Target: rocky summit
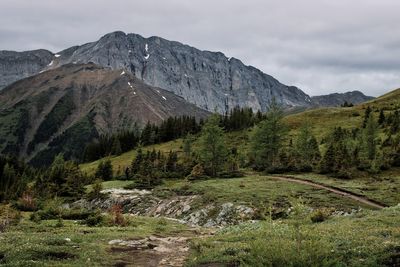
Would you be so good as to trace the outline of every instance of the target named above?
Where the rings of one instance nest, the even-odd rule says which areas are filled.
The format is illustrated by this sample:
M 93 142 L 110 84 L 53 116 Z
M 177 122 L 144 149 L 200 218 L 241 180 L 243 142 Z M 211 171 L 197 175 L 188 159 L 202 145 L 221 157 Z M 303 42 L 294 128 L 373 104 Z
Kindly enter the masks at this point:
M 10 84 L 18 80 L 38 73 L 45 68 L 50 64 L 54 55 L 49 51 L 41 49 L 41 50 L 28 51 L 24 52 L 6 51 L 0 51 L 0 90 Z
M 146 38 L 136 34 L 128 34 L 118 31 L 104 36 L 97 41 L 69 48 L 55 54 L 45 50 L 39 50 L 23 52 L 0 51 L 0 90 L 14 82 L 50 69 L 54 69 L 67 64 L 81 64 L 92 63 L 115 70 L 122 69 L 127 73 L 131 73 L 146 84 L 164 89 L 182 97 L 189 102 L 199 107 L 212 112 L 224 113 L 237 106 L 242 107 L 250 107 L 255 111 L 259 110 L 266 111 L 273 98 L 283 106 L 288 109 L 308 108 L 318 106 L 337 106 L 347 101 L 355 104 L 371 99 L 357 91 L 341 94 L 311 97 L 295 86 L 286 86 L 271 76 L 254 67 L 244 65 L 239 59 L 226 57 L 223 53 L 219 52 L 202 51 L 188 45 L 154 36 Z
M 312 101 L 315 106 L 332 107 L 336 107 L 342 105 L 346 102 L 349 104 L 359 104 L 373 99 L 374 97 L 364 95 L 362 92 L 358 91 L 349 91 L 351 92 L 341 93 L 334 93 L 326 95 L 316 96 L 312 96 Z
M 114 69 L 124 69 L 150 85 L 162 88 L 177 94 L 193 104 L 210 111 L 217 111 L 222 113 L 236 106 L 254 108 L 252 109 L 265 111 L 273 98 L 286 107 L 307 107 L 311 105 L 311 98 L 298 88 L 282 84 L 274 78 L 253 67 L 244 65 L 239 59 L 226 57 L 222 52 L 216 52 L 202 51 L 187 45 L 157 37 L 145 38 L 136 34 L 126 34 L 122 32 L 114 32 L 103 36 L 100 40 L 82 45 L 69 48 L 54 55 L 52 59 L 46 59 L 42 69 L 55 68 L 68 63 L 87 63 L 91 62 Z M 33 74 L 33 72 L 26 73 L 14 72 L 13 80 L 0 81 L 3 85 Z M 0 64 L 5 60 L 0 56 Z M 39 72 L 40 68 L 35 71 Z

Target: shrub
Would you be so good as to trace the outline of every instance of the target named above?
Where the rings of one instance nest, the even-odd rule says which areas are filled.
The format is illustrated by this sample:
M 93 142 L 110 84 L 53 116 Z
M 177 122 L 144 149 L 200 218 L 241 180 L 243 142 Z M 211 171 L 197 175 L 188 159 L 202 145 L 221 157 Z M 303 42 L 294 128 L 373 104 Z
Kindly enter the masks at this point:
M 104 196 L 101 192 L 103 189 L 102 184 L 100 179 L 97 179 L 93 185 L 91 191 L 87 194 L 87 198 L 90 200 L 96 199 L 100 199 L 104 197 Z
M 317 223 L 325 221 L 329 216 L 329 212 L 327 210 L 323 209 L 317 209 L 311 213 L 310 218 L 313 223 Z
M 194 166 L 190 174 L 187 178 L 190 180 L 202 179 L 208 177 L 205 174 L 205 172 L 203 166 L 200 164 L 198 164 Z
M 36 223 L 40 223 L 41 221 L 41 216 L 38 214 L 40 213 L 34 212 L 30 215 L 30 220 Z
M 61 205 L 62 207 L 62 203 L 59 199 L 55 198 L 46 202 L 42 210 L 38 211 L 37 213 L 43 221 L 44 220 L 56 219 L 60 217 L 63 211 Z
M 24 211 L 36 211 L 38 208 L 37 202 L 33 195 L 33 191 L 31 189 L 27 189 L 22 195 L 21 198 L 17 201 L 16 206 L 19 210 Z
M 159 232 L 164 232 L 166 230 L 167 220 L 165 218 L 161 218 L 157 223 L 156 227 L 155 228 L 156 231 Z
M 111 216 L 112 216 L 111 221 L 113 225 L 125 226 L 126 225 L 126 221 L 123 215 L 123 211 L 121 205 L 113 205 L 110 211 Z
M 60 216 L 57 220 L 57 222 L 55 226 L 55 227 L 59 228 L 64 227 L 64 223 L 62 217 Z
M 4 206 L 0 206 L 0 232 L 4 232 L 10 225 L 14 225 L 18 224 L 21 218 L 21 216 L 20 212 L 14 209 L 9 205 L 2 205 Z
M 83 222 L 83 224 L 87 224 L 86 225 L 91 227 L 101 225 L 104 221 L 104 216 L 99 212 L 101 211 L 96 211 L 87 217 Z

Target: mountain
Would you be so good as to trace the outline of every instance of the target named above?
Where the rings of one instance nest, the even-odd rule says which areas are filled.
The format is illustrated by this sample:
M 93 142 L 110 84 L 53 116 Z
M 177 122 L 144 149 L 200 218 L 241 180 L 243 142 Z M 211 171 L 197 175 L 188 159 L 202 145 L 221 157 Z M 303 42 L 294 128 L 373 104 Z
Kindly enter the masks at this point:
M 157 123 L 171 116 L 177 116 L 188 115 L 202 118 L 206 117 L 209 113 L 189 103 L 182 98 L 168 91 L 147 85 L 133 75 L 122 70 L 114 70 L 91 63 L 87 64 L 68 64 L 16 82 L 0 92 L 0 153 L 13 153 L 18 152 L 19 155 L 29 159 L 33 162 L 48 162 L 58 153 L 63 152 L 67 158 L 78 158 L 86 143 L 104 133 L 110 133 L 130 128 L 136 123 L 140 126 L 148 121 Z
M 350 91 L 352 92 L 340 93 L 335 93 L 326 95 L 316 96 L 311 97 L 312 101 L 315 106 L 326 107 L 336 107 L 341 105 L 345 103 L 345 102 L 354 104 L 358 104 L 374 99 L 374 97 L 364 95 L 362 92 L 358 91 Z
M 16 81 L 38 73 L 51 63 L 54 56 L 50 51 L 45 50 L 41 50 L 27 51 L 23 52 L 7 51 L 0 51 L 0 90 L 10 84 Z
M 122 32 L 114 32 L 103 36 L 100 40 L 82 45 L 69 48 L 55 55 L 46 68 L 55 68 L 67 63 L 87 63 L 91 62 L 114 69 L 122 69 L 133 74 L 147 84 L 165 89 L 181 96 L 188 101 L 206 110 L 223 112 L 236 106 L 251 107 L 255 110 L 265 111 L 273 97 L 280 103 L 287 107 L 311 107 L 311 98 L 297 87 L 284 85 L 272 77 L 253 67 L 244 65 L 240 60 L 233 58 L 227 58 L 223 53 L 217 52 L 202 51 L 187 45 L 157 37 L 145 38 L 136 34 L 126 34 Z

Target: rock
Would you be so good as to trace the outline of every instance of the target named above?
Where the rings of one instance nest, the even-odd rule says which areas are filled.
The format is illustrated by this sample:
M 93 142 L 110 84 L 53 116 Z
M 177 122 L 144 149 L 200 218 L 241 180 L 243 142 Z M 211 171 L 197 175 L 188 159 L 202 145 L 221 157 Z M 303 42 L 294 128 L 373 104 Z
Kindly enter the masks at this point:
M 10 84 L 18 80 L 37 74 L 48 66 L 54 58 L 54 54 L 49 51 L 41 49 L 42 50 L 27 51 L 23 52 L 7 51 L 0 51 L 0 90 Z
M 151 191 L 129 190 L 113 190 L 115 189 L 102 192 L 109 192 L 107 199 L 96 199 L 91 201 L 83 200 L 77 201 L 70 206 L 80 208 L 110 210 L 113 205 L 117 204 L 122 206 L 124 212 L 133 215 L 137 215 L 159 217 L 165 217 L 166 219 L 194 226 L 217 227 L 237 224 L 241 222 L 249 220 L 253 218 L 255 212 L 252 208 L 242 205 L 235 205 L 229 202 L 218 206 L 211 204 L 196 210 L 192 209 L 192 203 L 200 197 L 195 195 L 189 196 L 177 196 L 166 199 L 160 199 L 154 196 Z
M 352 92 L 340 93 L 335 93 L 326 95 L 316 96 L 311 97 L 313 104 L 313 105 L 317 106 L 332 107 L 336 107 L 341 105 L 345 103 L 345 102 L 355 104 L 353 105 L 357 104 L 373 99 L 374 97 L 364 95 L 362 92 L 358 91 L 350 91 Z
M 251 66 L 244 65 L 240 60 L 233 58 L 228 58 L 221 52 L 202 51 L 190 46 L 156 37 L 145 38 L 137 34 L 126 34 L 122 32 L 114 32 L 106 35 L 95 42 L 69 48 L 59 53 L 59 57 L 55 58 L 50 52 L 39 57 L 41 64 L 37 64 L 26 72 L 18 70 L 12 71 L 13 75 L 2 81 L 3 85 L 7 84 L 36 73 L 44 68 L 56 68 L 67 63 L 79 64 L 92 62 L 96 64 L 114 69 L 123 69 L 122 73 L 130 72 L 147 84 L 165 89 L 200 107 L 212 112 L 217 111 L 222 113 L 237 106 L 244 107 L 251 107 L 254 111 L 259 110 L 266 111 L 273 97 L 286 107 L 307 107 L 311 105 L 311 98 L 297 87 L 282 84 L 274 78 Z M 11 65 L 16 69 L 27 69 L 22 61 L 14 64 L 12 60 L 8 60 L 4 66 L 4 70 Z M 26 59 L 26 55 L 21 53 L 16 56 Z M 0 63 L 6 60 L 0 56 Z
M 114 32 L 103 36 L 100 40 L 60 52 L 61 57 L 58 64 L 62 64 L 75 62 L 82 63 L 92 62 L 115 69 L 123 69 L 134 74 L 148 84 L 168 90 L 182 97 L 193 104 L 210 111 L 216 110 L 222 113 L 237 106 L 250 107 L 256 110 L 266 111 L 271 100 L 274 96 L 278 102 L 288 107 L 297 106 L 309 106 L 311 102 L 310 97 L 296 87 L 283 85 L 272 77 L 251 66 L 245 66 L 240 60 L 233 58 L 228 58 L 220 52 L 201 51 L 195 48 L 176 42 L 169 41 L 159 37 L 145 38 L 137 34 L 126 34 L 122 32 Z

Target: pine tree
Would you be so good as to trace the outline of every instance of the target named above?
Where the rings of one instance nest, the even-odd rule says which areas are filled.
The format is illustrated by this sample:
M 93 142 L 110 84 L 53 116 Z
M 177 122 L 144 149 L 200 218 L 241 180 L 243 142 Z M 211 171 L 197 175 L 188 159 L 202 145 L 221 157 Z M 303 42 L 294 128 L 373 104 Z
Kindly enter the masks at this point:
M 365 128 L 369 117 L 372 111 L 372 108 L 369 106 L 367 106 L 367 107 L 364 114 L 364 118 L 362 126 L 362 128 Z
M 169 172 L 175 172 L 177 169 L 178 157 L 176 152 L 170 151 L 168 155 L 167 161 L 166 164 L 166 171 Z
M 321 161 L 320 166 L 320 172 L 323 173 L 333 173 L 335 168 L 335 149 L 333 145 L 334 144 L 330 144 Z
M 218 115 L 212 115 L 207 121 L 203 127 L 199 141 L 199 155 L 202 163 L 209 171 L 211 176 L 215 177 L 222 167 L 225 159 L 227 155 L 227 150 L 225 144 L 224 135 L 224 131 L 219 125 L 220 120 Z
M 105 181 L 111 180 L 113 175 L 112 165 L 110 159 L 106 159 L 105 161 L 100 161 L 95 174 L 95 177 L 101 179 Z
M 3 169 L 2 176 L 1 174 L 0 193 L 0 201 L 7 199 L 9 199 L 13 193 L 12 190 L 12 186 L 16 179 L 17 179 L 15 170 L 14 170 L 13 166 L 12 166 L 7 163 L 6 163 Z
M 189 134 L 184 138 L 183 143 L 183 150 L 185 158 L 185 159 L 189 159 L 191 157 L 192 149 L 193 138 L 191 134 Z
M 296 151 L 299 158 L 298 162 L 300 163 L 299 169 L 309 170 L 313 168 L 312 167 L 320 158 L 320 153 L 319 149 L 318 144 L 314 135 L 312 134 L 310 126 L 308 124 L 304 124 L 301 128 L 298 136 L 296 142 Z
M 380 112 L 378 122 L 379 125 L 383 125 L 385 122 L 385 117 L 383 109 L 381 109 Z
M 113 143 L 111 149 L 111 154 L 114 155 L 121 155 L 122 153 L 121 144 L 118 138 L 116 137 L 114 137 Z
M 358 160 L 351 157 L 355 155 L 354 153 L 352 141 L 350 138 L 350 132 L 345 130 L 340 127 L 338 127 L 333 130 L 329 139 L 328 147 L 320 163 L 320 173 L 329 173 L 341 178 L 350 178 L 352 170 L 352 164 Z
M 261 122 L 255 130 L 253 135 L 251 139 L 251 153 L 250 157 L 254 160 L 255 167 L 259 169 L 267 169 L 278 165 L 279 157 L 279 151 L 282 147 L 284 139 L 286 136 L 287 130 L 286 126 L 282 123 L 283 112 L 280 106 L 273 100 L 270 107 L 270 110 L 267 112 L 265 120 Z
M 369 160 L 373 160 L 375 158 L 377 151 L 377 134 L 378 127 L 374 118 L 371 113 L 368 119 L 366 125 L 364 132 L 365 143 L 367 154 L 367 156 Z
M 132 162 L 131 167 L 131 174 L 137 174 L 139 171 L 144 157 L 142 149 L 139 147 L 137 151 L 137 154 L 135 158 Z
M 64 175 L 65 177 L 65 181 L 62 185 L 60 193 L 61 196 L 65 196 L 77 198 L 77 197 L 81 197 L 84 193 L 85 190 L 84 185 L 85 181 L 84 176 L 79 167 L 76 163 L 71 161 L 67 161 L 66 163 L 65 161 L 65 171 Z

